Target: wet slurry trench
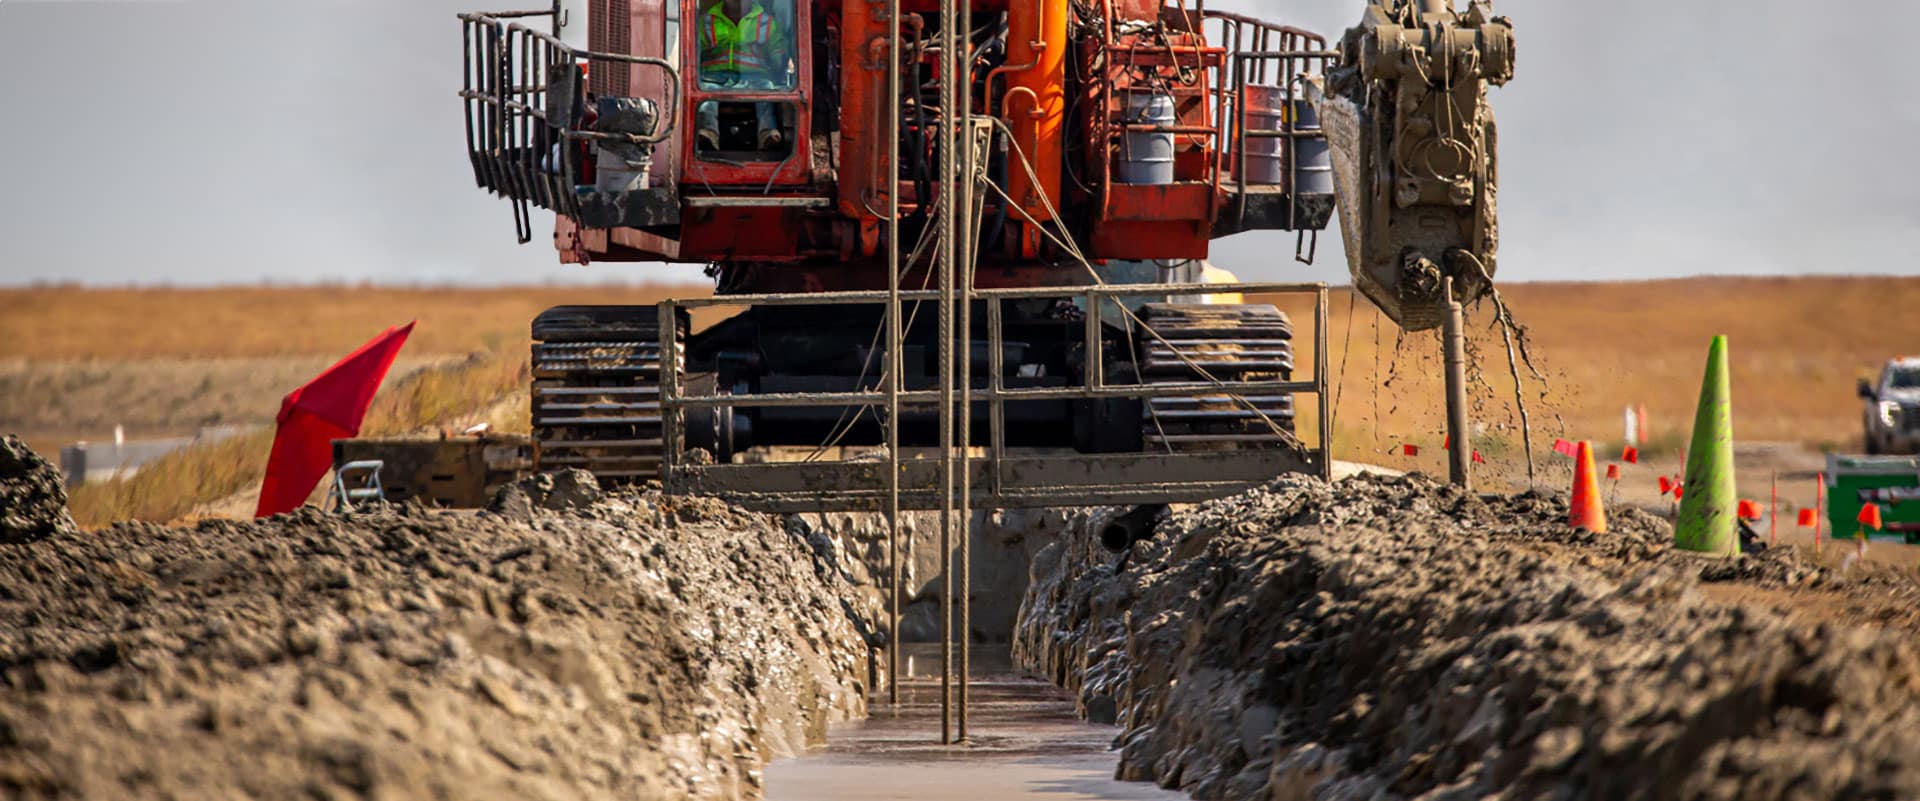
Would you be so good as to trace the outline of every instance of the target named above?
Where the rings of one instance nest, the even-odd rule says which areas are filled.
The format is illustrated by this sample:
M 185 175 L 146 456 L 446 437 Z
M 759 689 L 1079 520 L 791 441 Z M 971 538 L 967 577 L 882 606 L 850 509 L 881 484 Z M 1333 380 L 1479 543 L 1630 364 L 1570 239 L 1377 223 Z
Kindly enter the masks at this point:
M 1147 783 L 1114 780 L 1118 751 L 1109 750 L 1119 728 L 1080 721 L 1069 693 L 1014 670 L 1004 645 L 976 645 L 972 659 L 974 680 L 970 690 L 969 743 L 953 745 L 939 744 L 941 718 L 937 644 L 912 650 L 899 706 L 875 703 L 867 719 L 833 726 L 825 745 L 801 757 L 774 761 L 764 769 L 768 801 L 993 801 L 1023 799 L 1058 801 L 1172 801 L 1188 797 Z

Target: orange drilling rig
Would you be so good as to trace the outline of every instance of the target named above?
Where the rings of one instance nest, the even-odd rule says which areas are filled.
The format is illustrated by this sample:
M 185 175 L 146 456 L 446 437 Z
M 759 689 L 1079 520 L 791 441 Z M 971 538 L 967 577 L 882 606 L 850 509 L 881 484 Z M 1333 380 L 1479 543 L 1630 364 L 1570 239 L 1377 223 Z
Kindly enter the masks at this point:
M 1204 285 L 1193 281 L 1214 239 L 1255 230 L 1295 231 L 1295 255 L 1307 257 L 1338 206 L 1354 284 L 1409 330 L 1438 326 L 1448 305 L 1485 294 L 1495 273 L 1496 134 L 1485 91 L 1513 74 L 1512 28 L 1480 1 L 1458 11 L 1450 0 L 1374 0 L 1336 48 L 1316 33 L 1178 0 L 642 0 L 557 0 L 550 9 L 464 15 L 466 136 L 479 186 L 511 201 L 520 241 L 532 240 L 536 207 L 554 213 L 553 242 L 561 261 L 705 263 L 715 297 L 641 307 L 573 306 L 551 309 L 533 321 L 535 468 L 585 467 L 606 478 L 660 479 L 676 490 L 872 507 L 883 479 L 870 467 L 813 465 L 822 446 L 986 449 L 975 490 L 983 503 L 1158 502 L 1220 494 L 1287 470 L 1326 471 L 1326 414 L 1315 451 L 1294 433 L 1295 397 L 1324 393 L 1324 285 Z M 1315 367 L 1295 382 L 1294 322 L 1269 304 L 1185 302 L 1260 291 L 1318 291 Z M 754 453 L 779 446 L 816 449 L 783 474 Z M 694 332 L 686 310 L 719 304 L 742 310 Z

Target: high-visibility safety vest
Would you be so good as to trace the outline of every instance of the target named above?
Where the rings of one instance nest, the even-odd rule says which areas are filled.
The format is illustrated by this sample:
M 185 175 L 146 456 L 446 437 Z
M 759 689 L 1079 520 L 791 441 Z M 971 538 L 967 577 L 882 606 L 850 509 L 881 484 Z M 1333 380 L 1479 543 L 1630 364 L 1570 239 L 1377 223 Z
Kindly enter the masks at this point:
M 769 61 L 774 57 L 776 28 L 775 22 L 757 2 L 737 22 L 726 17 L 723 3 L 715 3 L 706 13 L 700 26 L 701 74 L 708 75 L 735 73 L 757 77 L 768 75 L 773 65 Z

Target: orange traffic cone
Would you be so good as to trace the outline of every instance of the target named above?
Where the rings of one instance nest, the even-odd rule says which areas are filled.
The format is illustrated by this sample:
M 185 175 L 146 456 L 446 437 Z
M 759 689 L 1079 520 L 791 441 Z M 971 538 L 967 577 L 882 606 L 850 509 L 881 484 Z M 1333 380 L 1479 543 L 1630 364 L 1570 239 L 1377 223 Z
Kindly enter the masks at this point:
M 1569 525 L 1597 533 L 1606 533 L 1607 527 L 1604 507 L 1601 497 L 1592 452 L 1591 442 L 1582 440 L 1577 445 L 1576 466 L 1570 508 Z

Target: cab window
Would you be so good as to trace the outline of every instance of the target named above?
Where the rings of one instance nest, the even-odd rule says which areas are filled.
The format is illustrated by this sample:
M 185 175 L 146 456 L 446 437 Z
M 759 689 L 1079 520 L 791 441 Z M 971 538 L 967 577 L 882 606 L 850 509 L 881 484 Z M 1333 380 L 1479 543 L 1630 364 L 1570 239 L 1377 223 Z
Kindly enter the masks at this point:
M 700 88 L 709 91 L 777 91 L 794 89 L 795 84 L 795 0 L 702 0 L 696 18 L 688 23 L 695 26 L 696 64 Z

